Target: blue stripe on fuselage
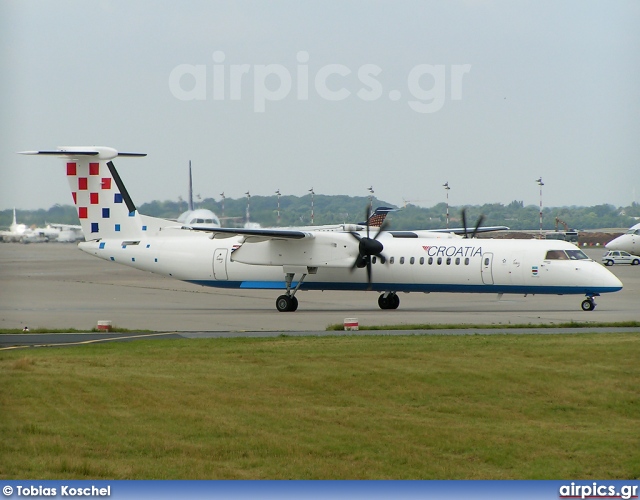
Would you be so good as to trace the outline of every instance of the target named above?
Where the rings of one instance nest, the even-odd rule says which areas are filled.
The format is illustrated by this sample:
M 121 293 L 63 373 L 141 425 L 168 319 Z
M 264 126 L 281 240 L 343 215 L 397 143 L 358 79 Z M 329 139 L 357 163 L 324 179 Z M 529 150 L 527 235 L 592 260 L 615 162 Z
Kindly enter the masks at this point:
M 381 292 L 389 291 L 402 292 L 446 292 L 469 293 L 496 293 L 519 294 L 549 294 L 568 295 L 572 294 L 587 295 L 594 295 L 619 291 L 622 287 L 552 286 L 495 285 L 485 285 L 425 284 L 387 283 L 374 283 L 370 286 L 366 283 L 334 282 L 304 282 L 299 289 L 304 290 L 364 291 L 369 290 Z M 285 281 L 226 281 L 204 280 L 185 280 L 197 285 L 220 288 L 239 289 L 251 289 L 282 290 L 286 289 Z M 296 286 L 298 282 L 293 282 L 292 289 Z

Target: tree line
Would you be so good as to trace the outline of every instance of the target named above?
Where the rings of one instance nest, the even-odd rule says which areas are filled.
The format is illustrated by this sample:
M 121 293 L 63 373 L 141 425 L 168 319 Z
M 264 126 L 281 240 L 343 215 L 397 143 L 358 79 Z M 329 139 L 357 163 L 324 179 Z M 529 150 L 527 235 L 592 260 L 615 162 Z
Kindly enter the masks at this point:
M 276 196 L 253 196 L 248 200 L 244 198 L 218 200 L 208 198 L 198 202 L 196 207 L 209 209 L 218 215 L 225 226 L 242 226 L 247 220 L 247 207 L 250 222 L 259 223 L 262 227 L 312 225 L 311 194 L 304 196 L 280 196 L 280 215 L 278 219 L 278 200 Z M 574 229 L 627 228 L 637 223 L 640 217 L 640 204 L 634 202 L 625 208 L 606 204 L 584 207 L 547 207 L 543 209 L 543 230 L 554 230 L 556 217 Z M 539 228 L 539 207 L 535 205 L 525 206 L 523 202 L 515 200 L 506 206 L 499 203 L 469 206 L 449 206 L 449 227 L 461 227 L 461 209 L 466 208 L 467 226 L 474 226 L 479 216 L 484 215 L 483 225 L 504 225 L 517 230 L 534 230 Z M 313 198 L 313 224 L 324 224 L 355 223 L 363 221 L 370 201 L 368 197 L 333 196 L 316 194 Z M 399 207 L 374 197 L 371 201 L 373 207 L 385 206 L 399 209 L 388 216 L 391 228 L 397 230 L 446 228 L 446 203 L 441 203 L 428 208 L 409 204 L 405 207 Z M 17 221 L 28 225 L 43 226 L 47 223 L 79 224 L 76 208 L 70 205 L 55 205 L 48 209 L 17 211 Z M 138 208 L 142 214 L 174 220 L 187 209 L 187 202 L 166 200 L 142 204 Z M 0 211 L 0 226 L 6 229 L 12 222 L 12 209 Z

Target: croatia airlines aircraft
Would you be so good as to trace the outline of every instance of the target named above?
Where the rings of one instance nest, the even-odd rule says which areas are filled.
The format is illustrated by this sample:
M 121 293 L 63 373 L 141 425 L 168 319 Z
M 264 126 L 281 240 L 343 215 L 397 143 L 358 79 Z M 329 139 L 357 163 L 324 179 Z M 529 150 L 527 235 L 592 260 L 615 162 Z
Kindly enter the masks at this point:
M 344 225 L 342 231 L 327 231 L 291 229 L 250 229 L 188 227 L 175 222 L 143 215 L 138 212 L 112 161 L 117 157 L 145 156 L 141 153 L 121 153 L 108 147 L 65 147 L 50 151 L 31 151 L 22 153 L 59 156 L 65 159 L 66 173 L 86 240 L 78 245 L 81 250 L 103 259 L 200 285 L 213 287 L 282 290 L 275 303 L 279 312 L 294 311 L 299 307 L 296 293 L 300 290 L 326 290 L 377 291 L 379 308 L 396 309 L 400 302 L 397 292 L 456 292 L 538 294 L 573 294 L 586 296 L 580 306 L 589 312 L 595 308 L 594 296 L 621 290 L 623 285 L 611 272 L 589 258 L 573 244 L 556 240 L 480 240 L 448 233 L 435 233 L 427 231 L 387 231 L 381 226 L 373 235 L 369 227 Z
M 622 250 L 634 255 L 638 255 L 640 251 L 640 224 L 636 224 L 629 229 L 626 233 L 614 239 L 605 245 L 606 248 L 610 250 Z

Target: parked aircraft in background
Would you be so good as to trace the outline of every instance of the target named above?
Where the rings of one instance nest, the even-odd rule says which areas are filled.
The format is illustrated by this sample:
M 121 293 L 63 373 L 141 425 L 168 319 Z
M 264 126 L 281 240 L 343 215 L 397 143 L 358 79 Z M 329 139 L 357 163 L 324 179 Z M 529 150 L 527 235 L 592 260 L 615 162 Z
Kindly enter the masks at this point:
M 219 218 L 211 210 L 205 209 L 195 209 L 193 199 L 193 191 L 192 170 L 191 161 L 189 161 L 189 177 L 188 200 L 188 210 L 184 212 L 178 217 L 177 222 L 194 227 L 219 227 L 221 226 Z
M 13 221 L 8 230 L 0 231 L 0 236 L 4 242 L 38 243 L 51 241 L 66 242 L 78 241 L 84 239 L 80 225 L 53 224 L 47 224 L 46 227 L 29 227 L 24 224 L 18 224 L 16 218 L 16 211 L 14 207 L 13 212 Z
M 453 292 L 539 294 L 577 294 L 586 296 L 581 305 L 583 310 L 590 311 L 595 307 L 594 296 L 620 290 L 623 285 L 608 269 L 590 259 L 576 246 L 565 241 L 488 239 L 478 240 L 470 237 L 465 223 L 465 238 L 454 234 L 423 231 L 387 231 L 383 224 L 373 235 L 369 224 L 362 230 L 323 231 L 311 229 L 262 229 L 189 227 L 170 221 L 143 215 L 138 212 L 112 162 L 117 156 L 128 157 L 146 156 L 141 153 L 120 153 L 110 147 L 63 147 L 57 150 L 23 152 L 29 154 L 61 156 L 65 159 L 67 177 L 87 241 L 78 245 L 81 250 L 106 260 L 200 285 L 211 287 L 285 290 L 276 300 L 277 311 L 295 311 L 298 307 L 298 290 L 321 290 L 378 291 L 378 306 L 383 309 L 396 309 L 400 302 L 397 292 Z
M 604 246 L 609 250 L 622 250 L 634 255 L 640 254 L 640 223 L 633 226 L 624 234 L 614 239 Z
M 24 224 L 18 224 L 16 217 L 16 210 L 14 207 L 13 212 L 13 220 L 8 230 L 0 231 L 0 235 L 2 236 L 2 240 L 6 242 L 19 242 L 23 241 L 23 238 L 31 236 L 31 230 Z

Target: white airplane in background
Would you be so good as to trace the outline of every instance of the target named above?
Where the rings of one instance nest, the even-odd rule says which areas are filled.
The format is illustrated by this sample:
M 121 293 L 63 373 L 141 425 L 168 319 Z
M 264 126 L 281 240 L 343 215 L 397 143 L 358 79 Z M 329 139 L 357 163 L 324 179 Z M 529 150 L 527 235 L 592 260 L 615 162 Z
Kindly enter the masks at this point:
M 193 201 L 193 190 L 191 161 L 189 161 L 189 181 L 188 210 L 184 212 L 178 217 L 177 222 L 194 227 L 219 227 L 221 226 L 219 218 L 211 210 L 205 209 L 195 209 Z
M 66 242 L 70 242 L 77 241 L 84 238 L 81 231 L 81 226 L 77 225 L 58 224 L 54 223 L 48 224 L 44 228 L 40 227 L 29 227 L 24 224 L 18 224 L 16 218 L 16 210 L 14 207 L 13 212 L 13 220 L 9 230 L 0 231 L 0 236 L 4 242 L 38 243 L 51 241 Z
M 0 235 L 3 241 L 8 242 L 19 242 L 23 241 L 23 238 L 31 236 L 31 230 L 24 224 L 18 224 L 16 217 L 16 210 L 14 207 L 13 212 L 13 220 L 8 230 L 0 231 Z
M 382 309 L 396 309 L 400 302 L 397 292 L 454 292 L 540 294 L 574 294 L 586 296 L 581 305 L 584 311 L 594 310 L 594 296 L 623 289 L 620 280 L 607 269 L 590 259 L 576 245 L 560 240 L 481 240 L 460 237 L 450 233 L 434 233 L 426 231 L 386 231 L 381 226 L 373 236 L 368 225 L 365 230 L 324 231 L 292 229 L 191 228 L 166 220 L 143 215 L 138 212 L 112 162 L 117 157 L 146 156 L 141 153 L 120 153 L 110 147 L 63 147 L 52 151 L 29 151 L 22 154 L 59 156 L 65 159 L 66 173 L 86 240 L 78 245 L 81 250 L 103 259 L 200 285 L 211 287 L 285 290 L 276 300 L 277 311 L 294 311 L 298 308 L 297 290 L 340 290 L 380 292 L 378 303 Z
M 79 241 L 85 239 L 80 225 L 73 225 L 57 223 L 48 223 L 45 228 L 36 228 L 36 230 L 44 229 L 43 233 L 50 240 L 54 240 L 58 242 L 66 242 L 66 243 Z
M 614 239 L 605 245 L 606 248 L 610 250 L 620 250 L 625 251 L 633 255 L 638 255 L 640 251 L 640 223 L 633 226 L 624 234 Z

